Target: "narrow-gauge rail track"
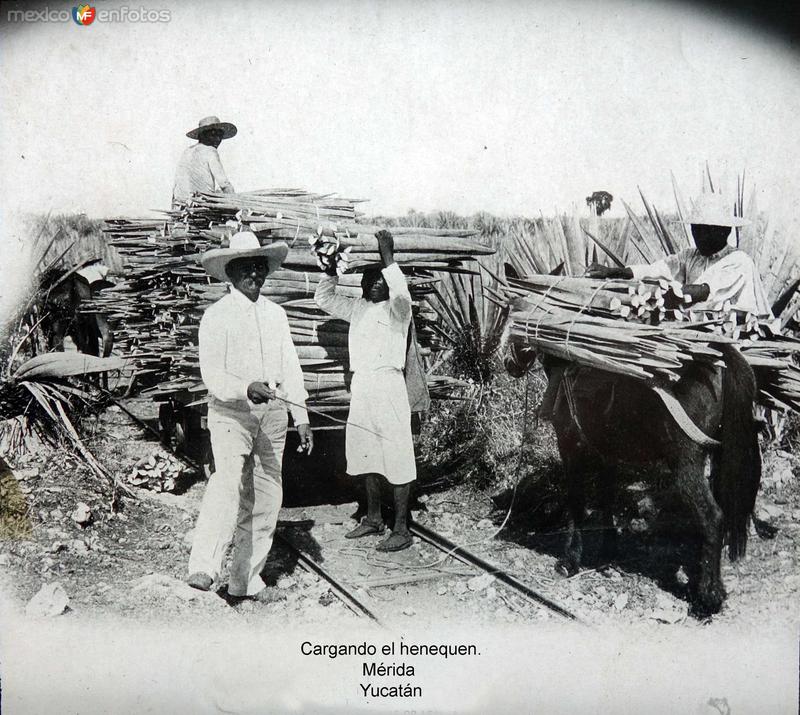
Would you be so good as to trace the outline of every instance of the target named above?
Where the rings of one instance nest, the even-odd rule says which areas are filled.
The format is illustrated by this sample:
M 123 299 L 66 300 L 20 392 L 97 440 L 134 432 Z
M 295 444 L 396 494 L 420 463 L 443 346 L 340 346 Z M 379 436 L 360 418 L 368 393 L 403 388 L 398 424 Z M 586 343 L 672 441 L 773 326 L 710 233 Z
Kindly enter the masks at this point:
M 480 557 L 429 528 L 412 522 L 410 529 L 412 533 L 441 552 L 469 566 L 492 576 L 499 582 L 536 605 L 574 622 L 583 623 L 577 616 L 553 601 L 539 593 L 500 567 Z M 307 568 L 316 573 L 331 585 L 333 593 L 342 600 L 349 609 L 359 615 L 368 617 L 382 625 L 381 619 L 352 592 L 351 587 L 344 583 L 307 554 L 288 538 L 279 535 L 280 541 L 290 549 Z M 393 585 L 394 578 L 380 579 L 374 585 Z M 396 580 L 396 585 L 424 579 L 405 579 L 401 577 Z M 446 573 L 430 574 L 431 578 L 447 576 Z M 365 586 L 371 586 L 368 581 Z
M 531 602 L 571 621 L 583 623 L 577 616 L 550 599 L 544 596 L 500 567 L 471 552 L 428 527 L 412 522 L 410 529 L 415 536 L 442 552 L 469 566 L 492 576 L 499 582 Z M 384 628 L 383 620 L 355 594 L 352 589 L 310 556 L 288 538 L 276 531 L 276 539 L 294 554 L 303 567 L 312 572 L 329 584 L 332 593 L 350 610 L 358 616 L 368 618 Z M 119 400 L 110 396 L 114 403 L 138 424 L 155 436 L 160 438 L 158 432 L 131 411 Z M 201 465 L 172 447 L 161 442 L 163 446 L 195 469 L 201 469 Z

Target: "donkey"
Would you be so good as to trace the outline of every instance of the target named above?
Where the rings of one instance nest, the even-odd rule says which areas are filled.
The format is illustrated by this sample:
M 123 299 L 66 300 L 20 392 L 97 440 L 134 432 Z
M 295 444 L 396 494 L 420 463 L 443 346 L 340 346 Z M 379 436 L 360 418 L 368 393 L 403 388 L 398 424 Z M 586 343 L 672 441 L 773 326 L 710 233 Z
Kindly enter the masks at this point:
M 720 561 L 723 544 L 727 542 L 731 561 L 745 555 L 749 517 L 753 509 L 761 477 L 761 460 L 753 409 L 757 383 L 752 369 L 734 345 L 717 345 L 723 355 L 724 368 L 697 363 L 691 365 L 671 391 L 674 398 L 668 400 L 634 378 L 560 362 L 546 355 L 543 362 L 549 380 L 548 391 L 553 423 L 566 477 L 568 525 L 565 551 L 556 568 L 561 574 L 572 575 L 579 570 L 583 553 L 581 530 L 585 516 L 585 491 L 589 479 L 596 478 L 608 502 L 619 465 L 667 466 L 680 496 L 701 535 L 699 561 L 688 569 L 693 613 L 701 618 L 719 612 L 726 595 L 721 575 Z M 505 365 L 510 374 L 519 378 L 529 369 L 537 354 L 530 348 L 512 344 Z M 603 556 L 613 553 L 616 530 L 606 528 L 603 535 Z M 698 429 L 712 439 L 697 440 Z M 607 520 L 611 519 L 609 502 L 605 504 Z
M 65 337 L 69 336 L 73 341 L 78 351 L 90 355 L 108 357 L 113 349 L 114 335 L 105 316 L 97 312 L 86 312 L 81 308 L 84 302 L 92 299 L 102 288 L 113 284 L 105 280 L 90 282 L 80 272 L 69 272 L 59 269 L 51 269 L 43 278 L 41 284 L 41 311 L 47 316 L 41 324 L 47 340 L 47 349 L 63 350 Z

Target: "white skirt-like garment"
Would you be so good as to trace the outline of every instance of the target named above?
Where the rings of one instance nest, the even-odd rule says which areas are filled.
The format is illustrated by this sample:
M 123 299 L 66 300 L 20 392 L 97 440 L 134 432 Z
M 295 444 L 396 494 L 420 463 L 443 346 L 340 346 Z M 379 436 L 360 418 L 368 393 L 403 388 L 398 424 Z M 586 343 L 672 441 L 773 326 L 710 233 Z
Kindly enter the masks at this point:
M 411 431 L 411 417 L 404 377 L 402 371 L 388 368 L 369 372 L 355 373 L 352 380 L 350 409 L 346 431 L 346 445 L 347 473 L 354 476 L 372 473 L 383 475 L 391 484 L 400 485 L 416 480 L 416 469 Z

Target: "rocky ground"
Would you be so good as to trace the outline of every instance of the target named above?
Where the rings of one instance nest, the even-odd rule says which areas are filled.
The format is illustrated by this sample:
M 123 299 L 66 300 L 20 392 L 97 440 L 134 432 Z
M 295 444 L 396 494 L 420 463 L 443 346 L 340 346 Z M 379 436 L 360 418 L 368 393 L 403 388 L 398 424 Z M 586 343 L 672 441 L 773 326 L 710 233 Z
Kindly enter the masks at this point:
M 409 551 L 380 556 L 369 538 L 354 543 L 343 538 L 358 507 L 350 494 L 332 504 L 321 489 L 317 500 L 313 480 L 295 496 L 289 483 L 279 534 L 266 571 L 267 581 L 287 598 L 275 604 L 230 604 L 222 590 L 203 594 L 183 584 L 193 526 L 203 491 L 203 480 L 180 464 L 173 467 L 156 439 L 114 406 L 86 424 L 87 443 L 101 461 L 124 479 L 144 460 L 133 498 L 123 498 L 120 511 L 111 511 L 108 487 L 68 450 L 36 451 L 17 459 L 3 476 L 4 532 L 0 547 L 3 591 L 20 610 L 36 616 L 57 613 L 68 619 L 115 617 L 145 622 L 162 621 L 205 624 L 260 622 L 271 618 L 300 623 L 348 622 L 359 618 L 336 598 L 326 582 L 303 567 L 283 539 L 299 546 L 343 582 L 355 588 L 358 595 L 386 624 L 464 623 L 487 624 L 558 622 L 562 618 L 510 591 L 489 577 L 418 540 Z M 587 568 L 568 580 L 553 572 L 561 538 L 554 492 L 521 485 L 503 530 L 509 495 L 495 497 L 465 486 L 428 489 L 421 483 L 414 513 L 417 520 L 489 560 L 590 624 L 696 628 L 719 625 L 795 627 L 800 616 L 800 492 L 796 483 L 800 460 L 790 453 L 769 450 L 758 505 L 760 515 L 779 528 L 774 540 L 751 539 L 747 558 L 733 565 L 725 559 L 722 571 L 729 596 L 723 611 L 709 623 L 696 620 L 688 613 L 680 515 L 660 506 L 661 500 L 634 483 L 626 489 L 626 508 L 616 518 L 621 543 L 620 558 L 609 567 L 593 561 L 591 538 L 587 544 Z M 176 476 L 179 493 L 159 492 L 147 488 Z M 130 406 L 152 419 L 152 405 L 141 399 Z

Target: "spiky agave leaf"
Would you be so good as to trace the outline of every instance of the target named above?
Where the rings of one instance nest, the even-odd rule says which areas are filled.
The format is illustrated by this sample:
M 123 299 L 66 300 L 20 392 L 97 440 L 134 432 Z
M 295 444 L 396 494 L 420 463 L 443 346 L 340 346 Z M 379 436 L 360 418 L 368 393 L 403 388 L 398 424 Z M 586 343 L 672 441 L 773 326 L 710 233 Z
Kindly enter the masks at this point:
M 50 352 L 33 357 L 21 365 L 12 376 L 14 380 L 31 380 L 62 379 L 68 377 L 87 375 L 123 369 L 128 361 L 118 357 L 101 358 L 78 352 Z
M 76 449 L 86 463 L 98 476 L 110 482 L 114 492 L 112 500 L 116 498 L 116 491 L 120 490 L 131 496 L 131 491 L 123 485 L 102 466 L 83 442 L 69 417 L 65 406 L 69 404 L 69 391 L 64 390 L 62 386 L 55 385 L 44 381 L 38 382 L 23 379 L 19 384 L 27 389 L 55 427 L 61 432 Z
M 99 358 L 79 353 L 46 353 L 26 361 L 14 374 L 13 379 L 0 382 L 0 416 L 5 422 L 0 428 L 0 436 L 5 439 L 9 450 L 18 451 L 24 450 L 24 441 L 27 433 L 34 432 L 50 443 L 56 442 L 60 434 L 72 445 L 95 474 L 110 482 L 113 488 L 114 500 L 118 489 L 130 494 L 130 490 L 123 486 L 100 464 L 82 441 L 68 414 L 75 398 L 91 405 L 92 395 L 86 390 L 66 382 L 67 378 L 103 372 L 124 367 L 126 361 L 119 358 Z
M 479 275 L 466 276 L 443 274 L 440 283 L 435 287 L 428 299 L 429 303 L 439 316 L 439 324 L 433 328 L 448 344 L 458 371 L 483 384 L 492 378 L 491 359 L 499 346 L 505 325 L 506 307 L 499 302 L 487 299 L 486 294 L 498 286 L 498 281 L 489 274 L 486 281 L 483 272 Z

